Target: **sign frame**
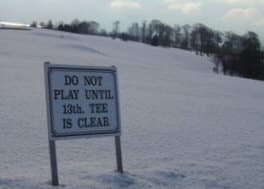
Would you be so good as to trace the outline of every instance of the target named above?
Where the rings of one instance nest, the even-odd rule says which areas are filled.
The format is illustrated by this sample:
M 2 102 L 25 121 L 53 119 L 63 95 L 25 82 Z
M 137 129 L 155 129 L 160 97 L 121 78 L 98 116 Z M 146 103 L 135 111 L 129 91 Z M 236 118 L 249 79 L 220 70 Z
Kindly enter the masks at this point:
M 99 137 L 116 136 L 121 136 L 121 128 L 120 109 L 118 83 L 118 79 L 117 70 L 116 66 L 85 66 L 75 65 L 53 64 L 48 63 L 50 62 L 45 62 L 44 64 L 45 84 L 46 98 L 47 108 L 48 130 L 50 140 L 63 140 L 68 139 L 89 138 Z M 105 72 L 112 73 L 114 78 L 114 83 L 116 98 L 115 96 L 116 110 L 116 120 L 117 124 L 116 129 L 110 132 L 98 132 L 96 131 L 92 133 L 93 132 L 83 132 L 83 134 L 56 134 L 56 132 L 54 132 L 53 117 L 52 103 L 51 86 L 52 84 L 50 80 L 50 73 L 54 70 L 58 70 L 77 71 L 75 72 L 86 70 L 92 72 Z
M 69 139 L 86 138 L 101 137 L 114 136 L 115 144 L 117 171 L 122 174 L 123 172 L 122 154 L 121 145 L 121 123 L 120 110 L 119 95 L 119 91 L 117 69 L 115 66 L 108 67 L 104 66 L 87 66 L 71 65 L 55 64 L 51 64 L 48 62 L 44 62 L 44 78 L 45 82 L 46 100 L 46 107 L 47 121 L 48 129 L 49 151 L 50 157 L 51 179 L 51 184 L 54 186 L 58 186 L 59 184 L 58 168 L 57 164 L 56 145 L 56 140 L 64 140 Z M 61 69 L 66 69 L 89 70 L 106 70 L 114 73 L 114 80 L 116 105 L 116 109 L 117 123 L 116 132 L 106 133 L 88 134 L 84 135 L 84 134 L 80 135 L 68 136 L 70 135 L 64 136 L 54 136 L 52 132 L 52 112 L 50 111 L 52 107 L 51 104 L 52 100 L 51 99 L 50 88 L 51 84 L 49 76 L 49 72 L 54 68 Z

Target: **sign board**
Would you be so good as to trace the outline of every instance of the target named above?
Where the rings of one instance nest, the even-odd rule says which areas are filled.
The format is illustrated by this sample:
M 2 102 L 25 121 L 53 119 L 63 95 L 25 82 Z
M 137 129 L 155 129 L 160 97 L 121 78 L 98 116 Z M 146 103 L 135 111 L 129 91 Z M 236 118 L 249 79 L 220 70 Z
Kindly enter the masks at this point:
M 45 71 L 47 102 L 49 124 L 49 135 L 51 139 L 57 139 L 64 138 L 103 135 L 120 136 L 119 101 L 117 79 L 117 72 L 116 67 L 94 67 L 45 64 L 45 65 Z
M 61 65 L 56 65 L 46 62 L 44 65 L 44 70 L 46 90 L 47 114 L 48 121 L 50 158 L 52 185 L 59 186 L 59 182 L 56 153 L 56 140 L 59 139 L 75 138 L 91 136 L 115 136 L 116 161 L 117 165 L 117 171 L 123 173 L 122 155 L 121 146 L 121 139 L 119 108 L 119 100 L 117 80 L 117 71 L 116 67 L 93 67 L 83 66 Z

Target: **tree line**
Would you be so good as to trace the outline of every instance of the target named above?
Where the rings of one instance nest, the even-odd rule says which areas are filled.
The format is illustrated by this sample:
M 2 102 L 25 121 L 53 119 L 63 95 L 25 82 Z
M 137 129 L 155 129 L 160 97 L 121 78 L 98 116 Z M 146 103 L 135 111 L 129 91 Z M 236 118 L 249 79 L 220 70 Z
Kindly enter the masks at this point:
M 116 20 L 113 24 L 113 29 L 109 32 L 104 29 L 101 29 L 99 23 L 95 21 L 79 21 L 78 19 L 74 19 L 71 23 L 66 23 L 60 22 L 55 24 L 50 20 L 46 23 L 42 22 L 40 23 L 34 22 L 30 25 L 35 28 L 39 25 L 43 28 L 75 33 L 84 34 L 106 36 L 114 38 L 112 39 L 118 38 L 125 41 L 135 41 L 157 46 L 183 49 L 193 51 L 198 55 L 205 55 L 210 56 L 214 59 L 215 65 L 214 71 L 230 75 L 235 75 L 248 78 L 264 80 L 264 53 L 261 49 L 261 44 L 258 35 L 254 32 L 250 31 L 243 35 L 239 35 L 232 32 L 223 32 L 215 30 L 205 25 L 200 23 L 192 25 L 184 24 L 186 25 L 177 25 L 171 26 L 158 20 L 151 20 L 150 22 L 142 21 L 141 23 L 135 22 L 130 25 L 126 31 L 120 31 L 120 22 Z

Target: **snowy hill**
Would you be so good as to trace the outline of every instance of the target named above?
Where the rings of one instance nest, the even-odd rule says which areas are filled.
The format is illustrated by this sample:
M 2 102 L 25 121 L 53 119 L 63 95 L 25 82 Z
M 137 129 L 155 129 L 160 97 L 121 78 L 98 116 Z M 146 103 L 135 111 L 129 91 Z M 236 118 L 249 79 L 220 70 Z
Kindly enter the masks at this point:
M 54 188 L 49 184 L 50 175 L 43 67 L 43 61 L 59 64 L 94 65 L 114 65 L 118 66 L 120 88 L 122 129 L 122 138 L 123 160 L 125 172 L 123 176 L 115 172 L 114 138 L 106 138 L 57 141 L 58 164 L 61 188 L 78 189 L 90 188 L 95 189 L 115 189 L 121 188 L 138 189 L 142 188 L 217 189 L 263 189 L 264 185 L 264 124 L 264 103 L 263 99 L 264 89 L 264 82 L 223 76 L 212 73 L 212 63 L 207 59 L 182 50 L 159 48 L 133 42 L 125 42 L 108 38 L 78 35 L 44 30 L 20 31 L 13 31 L 1 30 L 0 35 L 0 128 L 0 189 L 41 188 Z
M 0 21 L 0 29 L 5 29 L 20 30 L 29 30 L 31 29 L 29 25 L 25 24 L 19 23 L 10 22 Z

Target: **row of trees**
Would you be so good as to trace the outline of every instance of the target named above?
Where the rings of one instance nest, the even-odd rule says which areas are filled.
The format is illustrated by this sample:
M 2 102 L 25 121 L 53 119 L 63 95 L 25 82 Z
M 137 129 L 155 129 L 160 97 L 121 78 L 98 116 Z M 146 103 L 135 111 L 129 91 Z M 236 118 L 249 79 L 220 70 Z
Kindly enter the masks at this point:
M 171 26 L 164 23 L 158 20 L 153 20 L 148 23 L 144 20 L 141 24 L 137 23 L 133 23 L 128 29 L 127 33 L 120 33 L 119 36 L 121 39 L 128 40 L 138 41 L 156 46 L 171 47 L 192 50 L 196 51 L 197 54 L 211 54 L 218 53 L 222 42 L 221 33 L 210 28 L 202 24 L 196 24 L 192 26 L 187 24 L 182 26 L 178 25 Z
M 46 23 L 42 22 L 38 24 L 37 22 L 33 22 L 31 25 L 31 27 L 39 27 L 47 29 L 55 29 L 57 30 L 69 32 L 83 34 L 90 34 L 95 35 L 99 34 L 99 32 L 100 24 L 94 21 L 79 21 L 78 19 L 74 19 L 70 24 L 66 24 L 62 22 L 57 23 L 59 24 L 54 25 L 52 21 L 50 20 Z
M 84 34 L 108 36 L 114 38 L 119 38 L 125 41 L 130 40 L 157 46 L 179 48 L 194 51 L 198 54 L 212 56 L 215 58 L 216 67 L 213 69 L 217 72 L 222 71 L 224 74 L 237 75 L 245 77 L 264 80 L 264 58 L 264 54 L 261 50 L 261 45 L 257 34 L 253 32 L 249 32 L 241 36 L 231 32 L 223 32 L 217 31 L 203 24 L 187 25 L 177 25 L 171 26 L 158 20 L 153 20 L 149 22 L 145 21 L 138 23 L 136 22 L 131 24 L 128 28 L 126 32 L 120 32 L 120 22 L 116 20 L 113 24 L 113 28 L 111 32 L 107 32 L 106 30 L 100 28 L 100 23 L 93 21 L 80 21 L 76 19 L 70 23 L 66 24 L 62 22 L 54 25 L 51 20 L 46 23 L 40 23 L 41 27 L 49 29 L 54 29 L 62 31 Z M 33 22 L 32 25 L 34 27 L 38 26 L 37 22 Z
M 211 29 L 203 24 L 197 24 L 193 26 L 187 25 L 180 26 L 180 25 L 171 26 L 162 22 L 158 20 L 153 20 L 150 22 L 144 21 L 141 23 L 132 23 L 126 32 L 120 32 L 120 22 L 116 20 L 113 24 L 113 29 L 110 33 L 103 29 L 100 29 L 100 23 L 93 21 L 79 21 L 77 18 L 70 23 L 66 24 L 62 22 L 54 25 L 51 20 L 46 23 L 39 23 L 40 27 L 48 29 L 54 29 L 62 31 L 84 34 L 100 35 L 109 36 L 115 38 L 119 38 L 123 40 L 129 40 L 141 42 L 149 44 L 156 46 L 171 47 L 194 50 L 200 53 L 204 53 L 208 54 L 217 52 L 219 49 L 219 45 L 221 41 L 220 33 Z M 34 21 L 31 26 L 36 27 L 39 25 Z
M 225 42 L 224 42 L 220 52 L 215 55 L 216 59 L 216 68 L 220 65 L 222 66 L 222 70 L 224 74 L 243 76 L 242 77 L 264 80 L 264 53 L 261 49 L 261 44 L 256 33 L 252 32 L 249 32 L 242 36 L 237 35 L 233 33 L 227 33 Z

